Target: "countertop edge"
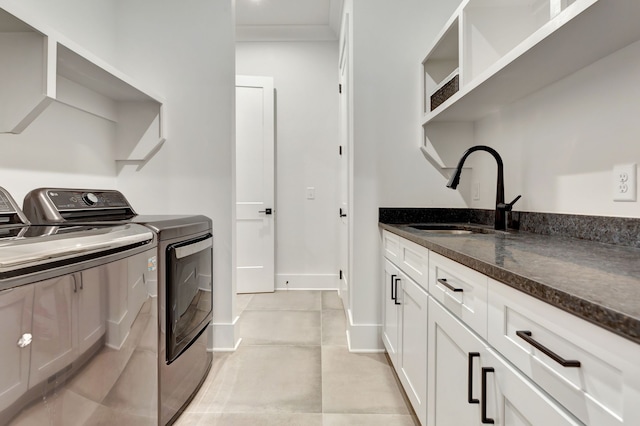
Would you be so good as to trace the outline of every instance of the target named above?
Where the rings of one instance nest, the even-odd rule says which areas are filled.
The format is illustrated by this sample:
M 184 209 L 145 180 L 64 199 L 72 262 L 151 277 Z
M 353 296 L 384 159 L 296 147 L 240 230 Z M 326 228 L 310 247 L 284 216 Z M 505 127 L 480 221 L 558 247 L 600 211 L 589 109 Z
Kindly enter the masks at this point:
M 395 225 L 379 222 L 379 227 L 459 263 L 485 275 L 501 283 L 513 288 L 607 330 L 636 343 L 640 344 L 640 320 L 607 307 L 562 291 L 540 282 L 520 275 L 511 271 L 472 257 L 404 231 Z M 597 320 L 601 318 L 607 318 L 607 323 Z

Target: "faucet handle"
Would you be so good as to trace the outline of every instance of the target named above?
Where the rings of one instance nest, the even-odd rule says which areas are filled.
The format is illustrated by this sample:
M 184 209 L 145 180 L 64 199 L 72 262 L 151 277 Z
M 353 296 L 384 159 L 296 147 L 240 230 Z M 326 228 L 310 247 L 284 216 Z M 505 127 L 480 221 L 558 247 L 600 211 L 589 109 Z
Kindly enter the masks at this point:
M 521 195 L 518 195 L 514 200 L 509 203 L 501 203 L 497 205 L 497 208 L 506 211 L 511 211 L 513 207 L 513 206 L 521 197 Z

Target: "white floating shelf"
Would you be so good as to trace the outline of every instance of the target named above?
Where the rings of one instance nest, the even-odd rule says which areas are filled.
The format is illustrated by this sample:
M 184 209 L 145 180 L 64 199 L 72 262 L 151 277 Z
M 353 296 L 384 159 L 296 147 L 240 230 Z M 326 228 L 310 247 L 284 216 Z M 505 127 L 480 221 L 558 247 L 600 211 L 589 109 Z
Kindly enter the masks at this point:
M 0 90 L 3 94 L 3 101 L 0 107 L 0 133 L 21 133 L 44 111 L 51 102 L 58 102 L 115 123 L 117 136 L 115 142 L 118 161 L 143 167 L 160 149 L 166 140 L 164 128 L 163 111 L 164 100 L 109 64 L 52 30 L 26 17 L 15 4 L 0 0 L 0 49 L 4 64 L 0 68 Z
M 470 81 L 462 77 L 460 90 L 433 111 L 424 114 L 423 125 L 440 121 L 475 121 L 503 107 L 567 76 L 592 63 L 640 39 L 640 0 L 577 0 Z M 461 74 L 465 76 L 464 61 L 461 65 Z M 467 6 L 474 5 L 474 0 L 469 0 Z

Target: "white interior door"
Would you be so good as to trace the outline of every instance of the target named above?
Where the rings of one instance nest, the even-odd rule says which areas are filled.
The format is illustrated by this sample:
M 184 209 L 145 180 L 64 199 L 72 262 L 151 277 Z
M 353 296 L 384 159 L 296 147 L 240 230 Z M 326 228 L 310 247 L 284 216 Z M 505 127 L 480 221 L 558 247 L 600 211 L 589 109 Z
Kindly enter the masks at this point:
M 274 192 L 274 87 L 272 77 L 260 77 L 236 76 L 236 239 L 237 293 L 274 292 L 275 247 Z
M 342 299 L 345 311 L 349 309 L 349 282 L 350 278 L 349 269 L 349 182 L 350 136 L 349 91 L 349 56 L 348 47 L 349 45 L 347 37 L 348 31 L 346 29 L 344 38 L 342 41 L 340 55 L 340 73 L 339 77 L 340 85 L 339 119 L 340 143 L 340 167 L 339 186 L 340 200 L 339 211 L 340 215 L 339 220 L 339 244 L 340 248 L 339 253 L 339 265 L 341 274 L 340 291 L 340 295 Z

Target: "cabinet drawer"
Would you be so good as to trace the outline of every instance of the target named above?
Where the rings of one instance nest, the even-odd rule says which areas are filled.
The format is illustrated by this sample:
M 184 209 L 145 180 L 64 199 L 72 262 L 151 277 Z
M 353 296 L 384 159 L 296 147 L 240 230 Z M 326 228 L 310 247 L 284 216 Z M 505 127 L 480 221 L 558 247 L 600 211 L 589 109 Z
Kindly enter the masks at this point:
M 400 248 L 399 244 L 400 238 L 399 236 L 390 232 L 386 230 L 382 230 L 382 244 L 383 256 L 390 260 L 397 265 L 399 256 Z
M 403 238 L 399 238 L 399 244 L 400 250 L 398 260 L 398 267 L 422 287 L 425 291 L 428 290 L 428 285 L 429 271 L 428 264 L 429 250 L 424 247 Z
M 429 255 L 429 293 L 444 306 L 482 337 L 487 339 L 487 297 L 488 277 L 456 262 L 432 252 Z
M 489 342 L 527 376 L 550 394 L 577 418 L 588 425 L 605 425 L 640 424 L 640 346 L 581 319 L 496 281 L 489 279 Z M 577 362 L 562 365 L 563 360 Z

